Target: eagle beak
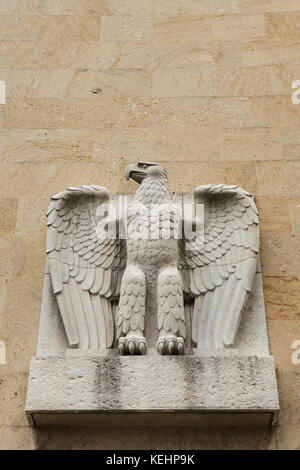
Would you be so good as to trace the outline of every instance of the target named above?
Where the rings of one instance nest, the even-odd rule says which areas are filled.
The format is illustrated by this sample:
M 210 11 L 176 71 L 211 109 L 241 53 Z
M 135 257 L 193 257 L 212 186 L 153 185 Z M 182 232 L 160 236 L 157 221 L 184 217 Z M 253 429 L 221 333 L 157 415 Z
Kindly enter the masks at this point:
M 131 164 L 127 166 L 125 170 L 125 177 L 128 181 L 130 178 L 132 179 L 140 184 L 147 174 L 147 173 L 140 168 L 139 167 L 137 164 Z
M 125 169 L 125 176 L 126 180 L 129 180 L 130 178 L 130 174 L 133 168 L 133 166 L 136 166 L 134 165 L 128 165 Z

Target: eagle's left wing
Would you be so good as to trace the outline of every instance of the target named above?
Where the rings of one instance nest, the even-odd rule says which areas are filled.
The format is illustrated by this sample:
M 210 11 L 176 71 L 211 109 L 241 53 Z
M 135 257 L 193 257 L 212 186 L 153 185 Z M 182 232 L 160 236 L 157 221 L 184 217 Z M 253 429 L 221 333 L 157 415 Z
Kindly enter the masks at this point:
M 110 348 L 113 344 L 114 336 L 114 321 L 111 301 L 119 296 L 120 283 L 126 263 L 126 249 L 125 240 L 118 237 L 114 237 L 107 231 L 105 226 L 109 221 L 107 210 L 109 202 L 109 194 L 106 188 L 102 186 L 94 185 L 90 186 L 70 187 L 58 194 L 52 196 L 47 215 L 47 249 L 49 269 L 54 293 L 56 297 L 70 347 L 84 349 Z
M 192 325 L 192 339 L 199 347 L 208 348 L 214 348 L 233 347 L 241 317 L 241 313 L 253 284 L 256 269 L 259 247 L 258 212 L 252 195 L 237 186 L 220 184 L 218 185 L 208 185 L 197 187 L 194 193 L 195 204 L 204 204 L 204 230 L 203 237 L 188 241 L 183 238 L 180 245 L 181 257 L 179 266 L 181 270 L 185 292 L 195 298 Z

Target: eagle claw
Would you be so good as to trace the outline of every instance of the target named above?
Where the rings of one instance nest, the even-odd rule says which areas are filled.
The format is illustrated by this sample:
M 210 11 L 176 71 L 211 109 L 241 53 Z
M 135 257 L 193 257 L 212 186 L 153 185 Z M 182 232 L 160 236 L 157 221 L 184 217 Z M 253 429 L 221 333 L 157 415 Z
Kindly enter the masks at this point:
M 118 343 L 118 350 L 120 355 L 145 355 L 147 347 L 146 341 L 144 337 L 136 336 L 129 336 L 127 337 L 123 337 L 119 338 Z
M 157 347 L 158 352 L 162 355 L 166 354 L 171 355 L 176 355 L 174 354 L 183 355 L 184 353 L 184 340 L 182 337 L 178 337 L 170 335 L 168 336 L 160 336 L 158 340 Z

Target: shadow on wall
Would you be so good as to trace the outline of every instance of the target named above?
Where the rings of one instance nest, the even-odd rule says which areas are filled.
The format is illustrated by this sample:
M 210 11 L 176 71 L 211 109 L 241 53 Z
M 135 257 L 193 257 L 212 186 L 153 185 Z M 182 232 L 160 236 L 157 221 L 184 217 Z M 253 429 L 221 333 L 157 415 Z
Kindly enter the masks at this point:
M 201 449 L 213 450 L 246 449 L 272 450 L 276 448 L 276 441 L 275 428 L 240 428 L 188 427 L 122 427 L 84 428 L 46 427 L 44 428 L 34 428 L 35 447 L 39 450 L 50 450 L 54 449 L 65 450 L 87 449 L 92 450 L 142 450 L 146 449 L 152 450 Z

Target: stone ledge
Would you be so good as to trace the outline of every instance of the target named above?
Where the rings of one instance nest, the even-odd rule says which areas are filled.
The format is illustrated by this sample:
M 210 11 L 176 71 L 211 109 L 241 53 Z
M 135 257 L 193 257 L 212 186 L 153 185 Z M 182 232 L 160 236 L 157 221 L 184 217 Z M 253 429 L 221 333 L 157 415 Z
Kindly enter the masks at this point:
M 275 370 L 272 356 L 265 357 L 251 356 L 245 357 L 145 356 L 119 357 L 40 357 L 32 358 L 30 371 L 26 409 L 29 421 L 34 425 L 107 425 L 229 425 L 266 425 L 272 422 L 279 408 Z

